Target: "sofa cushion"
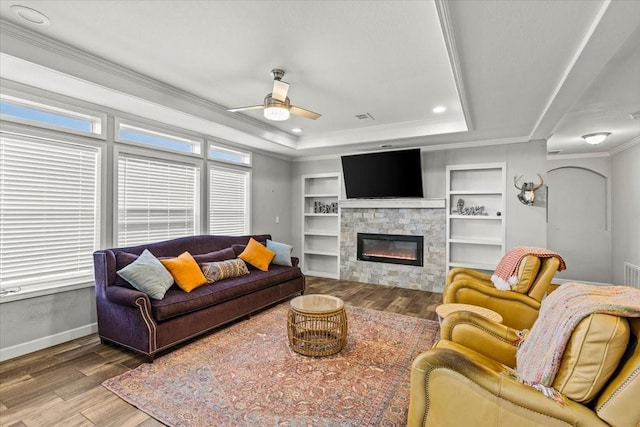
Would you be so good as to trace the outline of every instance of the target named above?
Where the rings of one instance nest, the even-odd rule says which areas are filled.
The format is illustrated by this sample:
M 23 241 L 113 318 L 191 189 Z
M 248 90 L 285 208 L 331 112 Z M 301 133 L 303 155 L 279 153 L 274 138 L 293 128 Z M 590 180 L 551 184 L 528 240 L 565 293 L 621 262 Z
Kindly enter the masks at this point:
M 287 266 L 292 266 L 291 256 L 293 248 L 293 246 L 286 244 L 272 241 L 268 239 L 266 242 L 267 249 L 272 250 L 276 254 L 271 263 L 273 264 Z
M 115 273 L 136 289 L 147 294 L 151 298 L 158 300 L 162 299 L 167 291 L 172 285 L 174 280 L 172 276 L 169 272 L 155 256 L 149 250 L 144 250 L 140 256 L 128 254 L 132 256 L 123 256 L 123 260 L 130 261 L 126 265 Z
M 273 265 L 269 271 L 252 270 L 250 274 L 200 286 L 189 293 L 186 293 L 178 288 L 173 287 L 167 291 L 164 299 L 160 301 L 151 300 L 153 317 L 159 322 L 177 316 L 202 309 L 225 301 L 245 295 L 303 276 L 299 268 Z
M 175 282 L 180 288 L 186 292 L 190 292 L 194 289 L 205 284 L 207 281 L 199 266 L 189 252 L 184 252 L 176 258 L 162 259 L 160 261 L 172 275 Z
M 237 255 L 231 247 L 203 254 L 198 254 L 192 255 L 195 261 L 199 264 L 211 262 L 215 262 L 227 260 L 236 258 Z
M 243 252 L 237 257 L 263 271 L 267 271 L 270 264 L 276 254 L 274 251 L 268 249 L 263 245 L 251 237 Z
M 222 261 L 203 263 L 200 266 L 204 275 L 209 283 L 213 283 L 228 278 L 237 277 L 249 274 L 249 271 L 245 263 L 242 259 L 236 258 Z
M 556 390 L 573 400 L 582 403 L 589 402 L 594 396 L 598 394 L 615 370 L 624 354 L 628 344 L 630 333 L 629 325 L 626 319 L 612 315 L 602 314 L 592 314 L 582 320 L 576 327 L 566 348 L 558 371 L 552 385 Z

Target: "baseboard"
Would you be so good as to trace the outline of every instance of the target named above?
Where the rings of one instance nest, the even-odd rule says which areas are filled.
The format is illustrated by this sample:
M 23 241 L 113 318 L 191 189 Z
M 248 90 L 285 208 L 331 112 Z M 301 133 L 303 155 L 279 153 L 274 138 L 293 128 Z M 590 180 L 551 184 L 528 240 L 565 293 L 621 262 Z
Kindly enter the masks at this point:
M 97 332 L 97 323 L 93 323 L 87 325 L 55 334 L 5 348 L 0 349 L 0 362 L 40 350 L 92 334 Z

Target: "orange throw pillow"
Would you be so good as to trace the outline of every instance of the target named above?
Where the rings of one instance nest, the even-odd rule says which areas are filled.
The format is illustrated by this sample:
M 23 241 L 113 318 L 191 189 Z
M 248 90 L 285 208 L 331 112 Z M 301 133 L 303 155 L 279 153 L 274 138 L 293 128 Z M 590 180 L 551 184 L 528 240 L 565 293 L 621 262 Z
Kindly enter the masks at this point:
M 251 238 L 243 252 L 237 257 L 252 265 L 262 271 L 268 271 L 268 266 L 276 255 L 275 252 L 268 249 L 253 238 Z
M 207 283 L 207 281 L 199 266 L 192 256 L 189 252 L 183 252 L 179 257 L 168 259 L 161 259 L 160 261 L 171 274 L 173 277 L 177 285 L 186 292 L 190 292 L 194 289 Z

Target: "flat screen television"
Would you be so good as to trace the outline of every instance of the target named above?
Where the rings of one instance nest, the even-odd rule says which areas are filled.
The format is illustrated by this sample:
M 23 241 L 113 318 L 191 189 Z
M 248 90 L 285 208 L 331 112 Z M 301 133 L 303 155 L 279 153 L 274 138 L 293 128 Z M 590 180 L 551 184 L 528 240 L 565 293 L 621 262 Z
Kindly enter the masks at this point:
M 421 155 L 420 149 L 403 150 L 341 156 L 344 180 L 347 198 L 423 198 Z

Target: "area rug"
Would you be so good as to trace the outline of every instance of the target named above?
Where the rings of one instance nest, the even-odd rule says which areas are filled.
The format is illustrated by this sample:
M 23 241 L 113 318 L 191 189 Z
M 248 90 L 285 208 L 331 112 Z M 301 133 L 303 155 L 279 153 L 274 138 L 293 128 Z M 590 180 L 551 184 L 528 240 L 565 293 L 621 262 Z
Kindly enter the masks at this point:
M 405 426 L 408 412 L 411 363 L 418 354 L 430 348 L 435 340 L 439 330 L 437 322 L 391 313 L 347 306 L 348 328 L 347 344 L 339 354 L 322 358 L 312 358 L 293 353 L 288 344 L 286 323 L 288 304 L 285 303 L 221 330 L 159 358 L 152 364 L 146 364 L 104 382 L 104 386 L 126 401 L 163 423 L 172 426 L 389 426 Z

